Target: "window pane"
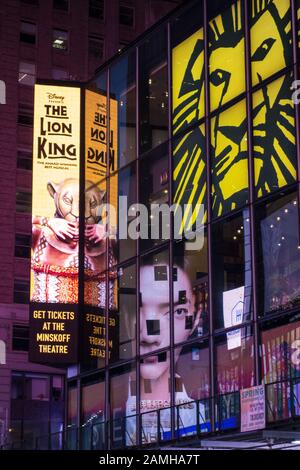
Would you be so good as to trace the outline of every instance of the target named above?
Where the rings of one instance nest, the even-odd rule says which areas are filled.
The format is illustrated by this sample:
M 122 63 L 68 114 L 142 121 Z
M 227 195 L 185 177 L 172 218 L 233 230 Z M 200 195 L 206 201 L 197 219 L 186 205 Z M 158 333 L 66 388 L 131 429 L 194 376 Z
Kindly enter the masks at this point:
M 76 382 L 73 384 L 69 384 L 68 388 L 67 407 L 67 420 L 66 443 L 66 448 L 69 450 L 75 450 L 77 447 L 77 420 L 78 398 L 78 391 L 76 387 Z
M 173 191 L 174 197 L 173 202 L 180 205 L 181 212 L 186 215 L 185 223 L 183 227 L 186 231 L 191 230 L 195 230 L 196 221 L 198 220 L 199 225 L 205 222 L 207 217 L 207 200 L 206 169 L 205 134 L 205 126 L 201 125 L 180 138 L 175 140 L 173 144 Z M 183 206 L 191 204 L 191 213 Z M 199 210 L 199 205 L 203 205 L 203 217 Z
M 104 422 L 105 410 L 105 386 L 104 377 L 97 378 L 97 383 L 87 384 L 82 387 L 81 417 L 82 435 L 82 449 L 88 450 L 95 449 L 99 449 L 103 448 L 103 443 L 105 438 L 104 431 L 104 427 L 99 424 Z
M 134 51 L 124 57 L 111 67 L 110 75 L 111 79 L 111 92 L 113 97 L 117 100 L 118 104 L 118 153 L 119 167 L 125 165 L 136 158 L 136 85 L 135 81 L 136 61 L 135 51 Z
M 111 440 L 113 448 L 117 448 L 125 445 L 130 446 L 135 445 L 136 441 L 136 417 L 134 416 L 136 413 L 136 378 L 135 367 L 132 365 L 126 365 L 110 371 L 110 419 L 112 420 L 111 425 Z
M 16 303 L 25 304 L 29 302 L 29 282 L 25 280 L 15 280 L 14 283 L 14 303 Z
M 204 243 L 202 249 L 198 251 L 186 250 L 185 242 L 175 243 L 174 249 L 173 284 L 174 306 L 174 337 L 175 343 L 181 343 L 192 337 L 199 337 L 208 334 L 209 330 L 208 299 L 208 282 L 207 237 L 205 236 Z
M 68 11 L 69 7 L 69 0 L 53 0 L 53 8 L 59 10 L 64 11 Z
M 29 327 L 25 325 L 13 325 L 13 338 L 12 349 L 16 351 L 28 351 L 29 343 Z
M 17 157 L 17 168 L 19 169 L 30 170 L 31 172 L 32 168 L 32 152 L 30 151 L 22 150 L 18 150 Z
M 185 130 L 190 125 L 196 122 L 204 116 L 204 52 L 203 29 L 203 19 L 202 6 L 198 3 L 177 17 L 172 25 L 172 64 L 173 130 L 174 135 Z
M 98 214 L 97 211 L 102 205 L 107 203 L 106 178 L 97 184 L 93 184 L 88 180 L 86 180 L 87 185 L 86 190 L 86 203 L 92 209 L 90 215 L 85 217 L 87 222 L 85 227 L 86 233 L 86 238 L 85 255 L 86 259 L 85 274 L 85 304 L 105 308 L 106 303 L 105 282 L 106 256 L 106 240 L 101 238 L 105 226 L 101 222 L 101 218 L 103 214 Z M 97 207 L 91 206 L 91 201 L 96 200 Z
M 239 423 L 239 404 L 240 398 L 239 393 L 240 389 L 251 387 L 254 385 L 254 379 L 253 338 L 249 327 L 235 330 L 222 336 L 217 339 L 216 352 L 217 391 L 219 395 L 216 418 L 217 420 L 217 428 L 221 430 L 238 427 Z
M 212 170 L 212 199 L 213 213 L 214 217 L 220 216 L 237 208 L 245 204 L 248 200 L 248 163 L 247 140 L 246 102 L 242 101 L 218 115 L 211 120 Z
M 36 42 L 36 25 L 31 23 L 21 21 L 20 41 L 29 44 L 35 44 Z
M 260 207 L 257 212 L 258 265 L 258 279 L 259 311 L 260 315 L 289 309 L 297 307 L 300 303 L 300 291 L 299 287 L 300 273 L 300 254 L 299 237 L 298 206 L 296 193 L 292 193 L 275 201 Z
M 141 259 L 140 284 L 140 354 L 144 355 L 158 349 L 168 347 L 170 342 L 170 323 L 169 300 L 169 270 L 168 249 L 164 251 L 146 256 Z M 169 367 L 169 363 L 165 359 L 155 356 L 155 362 L 149 363 L 149 374 L 151 369 L 155 375 L 162 369 Z M 155 370 L 158 362 L 162 362 L 160 369 Z
M 53 376 L 52 379 L 51 399 L 51 400 L 56 401 L 62 401 L 64 398 L 64 377 L 62 376 Z
M 140 366 L 140 393 L 141 403 L 140 401 L 142 444 L 148 444 L 157 442 L 159 435 L 163 441 L 165 437 L 170 437 L 171 420 L 170 399 L 170 352 L 166 351 L 155 355 L 151 355 L 141 359 Z M 160 414 L 158 420 L 158 409 Z
M 199 424 L 201 432 L 207 432 L 209 429 L 209 406 L 210 382 L 209 359 L 209 351 L 207 343 L 196 342 L 181 348 L 175 349 L 176 372 L 175 381 L 175 401 L 177 405 L 183 404 L 177 407 L 175 415 L 179 426 L 179 436 L 184 436 L 196 434 L 197 430 L 196 425 Z M 196 401 L 200 400 L 197 407 Z M 187 406 L 188 402 L 192 402 Z
M 102 59 L 103 57 L 104 45 L 103 40 L 95 38 L 89 37 L 88 42 L 88 50 L 90 57 L 92 57 L 96 59 Z
M 95 18 L 99 19 L 103 19 L 104 17 L 104 0 L 89 0 L 89 16 Z
M 33 126 L 33 107 L 30 105 L 23 103 L 19 103 L 18 116 L 18 124 L 22 125 Z
M 25 391 L 27 400 L 34 400 L 49 401 L 49 377 L 45 377 L 36 375 L 29 375 L 25 377 Z
M 251 38 L 251 54 L 252 76 L 252 84 L 255 85 L 259 83 L 276 72 L 284 68 L 290 64 L 292 56 L 291 37 L 291 19 L 290 0 L 274 0 L 270 2 L 261 2 L 257 0 L 252 0 L 251 17 L 251 28 L 250 32 Z
M 20 62 L 19 65 L 19 78 L 18 80 L 20 84 L 24 85 L 33 86 L 35 82 L 36 76 L 36 68 L 35 64 L 30 63 L 26 62 Z
M 300 415 L 300 366 L 299 355 L 300 333 L 300 322 L 295 322 L 288 325 L 282 325 L 276 328 L 270 329 L 261 333 L 261 341 L 262 339 L 261 352 L 262 370 L 263 382 L 267 384 L 266 390 L 267 410 L 267 416 L 268 422 L 278 421 L 291 418 L 292 414 L 298 416 Z
M 30 259 L 31 247 L 31 237 L 30 235 L 22 234 L 16 234 L 15 237 L 15 257 L 26 258 Z
M 169 200 L 168 184 L 169 180 L 168 163 L 167 148 L 162 146 L 140 161 L 140 203 L 144 204 L 147 209 L 147 213 L 143 214 L 146 220 L 140 225 L 141 237 L 140 244 L 142 251 L 154 245 L 158 245 L 164 241 L 170 239 L 170 226 L 169 207 L 162 205 L 167 205 Z M 158 211 L 153 207 L 155 204 L 161 206 L 161 217 Z
M 12 373 L 11 398 L 14 400 L 19 400 L 24 398 L 24 378 L 22 374 L 16 373 Z
M 110 313 L 109 336 L 111 343 L 111 347 L 110 362 L 132 358 L 136 355 L 136 270 L 136 265 L 123 268 L 119 268 L 118 277 L 115 287 L 116 304 L 117 310 Z M 113 317 L 115 317 L 116 322 L 112 322 Z
M 67 51 L 68 49 L 68 32 L 60 30 L 53 30 L 53 38 L 52 47 L 55 49 L 63 50 Z
M 69 426 L 76 425 L 77 421 L 77 416 L 78 396 L 78 391 L 76 387 L 76 384 L 72 385 L 73 384 L 69 385 L 68 393 L 68 397 L 67 404 L 68 402 L 67 417 L 67 422 Z
M 120 215 L 120 222 L 122 222 L 122 227 L 118 226 L 118 261 L 121 262 L 136 255 L 136 241 L 129 234 L 131 224 L 135 218 L 133 209 L 136 205 L 137 198 L 136 193 L 136 168 L 135 163 L 120 171 L 116 177 L 112 179 L 118 178 L 118 194 L 120 199 L 122 196 L 122 202 L 119 198 L 118 215 L 121 210 L 122 212 Z M 123 211 L 127 212 L 127 220 L 125 220 L 125 213 L 123 216 Z M 121 204 L 126 206 L 123 210 Z
M 248 209 L 245 209 L 242 214 L 231 219 L 213 224 L 212 231 L 212 261 L 213 273 L 212 271 L 214 296 L 213 299 L 213 311 L 215 328 L 229 328 L 245 321 L 250 320 L 252 287 L 251 280 L 250 222 Z
M 16 210 L 17 212 L 26 213 L 31 213 L 32 198 L 32 194 L 28 192 L 18 191 L 16 193 Z
M 120 5 L 119 10 L 119 21 L 121 25 L 132 27 L 134 26 L 134 8 L 125 6 L 126 5 Z
M 145 152 L 167 140 L 168 136 L 168 85 L 167 62 L 167 37 L 165 28 L 160 28 L 141 45 L 139 49 L 140 75 L 140 99 L 141 136 L 140 151 L 141 153 Z
M 232 99 L 245 91 L 245 53 L 244 51 L 245 45 L 243 19 L 244 9 L 244 2 L 239 0 L 221 14 L 209 22 L 209 56 L 210 78 L 210 106 L 211 110 L 215 110 Z
M 52 69 L 52 78 L 58 80 L 68 80 L 70 77 L 69 72 L 65 70 L 61 69 L 60 69 L 54 68 L 56 69 Z
M 285 75 L 268 85 L 263 86 L 261 90 L 257 91 L 253 96 L 253 137 L 254 163 L 256 194 L 258 197 L 263 196 L 269 193 L 294 182 L 296 178 L 296 160 L 294 106 L 291 97 L 291 91 L 292 79 L 289 75 Z

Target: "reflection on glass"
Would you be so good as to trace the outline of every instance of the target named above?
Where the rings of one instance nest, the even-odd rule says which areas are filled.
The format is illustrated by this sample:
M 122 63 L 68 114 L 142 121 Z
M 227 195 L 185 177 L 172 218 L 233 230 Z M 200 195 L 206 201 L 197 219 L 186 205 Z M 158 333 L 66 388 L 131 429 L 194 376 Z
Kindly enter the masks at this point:
M 256 193 L 258 197 L 266 195 L 278 189 L 294 182 L 296 178 L 296 160 L 294 107 L 291 95 L 292 77 L 286 74 L 268 85 L 263 86 L 260 90 L 253 94 L 253 145 L 255 177 Z
M 198 428 L 201 432 L 207 432 L 209 429 L 209 401 L 208 401 L 210 390 L 209 367 L 209 351 L 207 343 L 202 343 L 198 342 L 175 350 L 176 369 L 175 384 L 175 402 L 177 405 L 177 427 L 180 436 L 195 434 Z
M 86 305 L 105 308 L 106 297 L 105 282 L 106 256 L 107 256 L 106 241 L 104 237 L 105 229 L 106 212 L 103 210 L 99 213 L 101 206 L 107 202 L 106 179 L 96 183 L 86 181 L 85 210 L 85 272 L 84 295 Z
M 141 120 L 140 127 L 141 136 L 140 149 L 141 154 L 159 145 L 168 138 L 168 84 L 167 61 L 167 39 L 166 28 L 160 28 L 141 45 L 139 49 L 140 77 L 140 116 Z
M 116 259 L 120 263 L 136 255 L 136 241 L 131 236 L 127 236 L 129 232 L 130 223 L 136 218 L 133 213 L 137 199 L 136 192 L 136 167 L 134 163 L 119 171 L 118 177 L 118 194 L 122 201 L 119 199 L 119 204 L 118 213 L 122 227 L 118 225 L 118 231 L 117 235 L 118 239 L 118 256 Z M 123 209 L 123 202 L 125 207 Z
M 190 230 L 191 228 L 195 231 L 195 221 L 198 214 L 198 210 L 197 205 L 204 204 L 204 217 L 200 222 L 204 223 L 206 221 L 207 213 L 206 174 L 205 134 L 205 126 L 201 125 L 178 139 L 174 140 L 173 151 L 173 179 L 174 203 L 179 205 L 183 214 L 184 212 L 184 205 L 192 204 L 192 210 L 190 214 L 186 216 L 185 229 Z
M 118 152 L 119 162 L 118 167 L 120 168 L 136 158 L 136 94 L 135 71 L 136 66 L 135 50 L 118 60 L 117 63 L 112 66 L 110 72 L 110 90 L 111 96 L 117 100 L 118 106 Z
M 208 295 L 208 277 L 207 254 L 207 237 L 205 236 L 202 249 L 198 251 L 185 250 L 185 242 L 175 243 L 174 248 L 173 283 L 174 307 L 174 336 L 175 343 L 181 343 L 192 337 L 200 337 L 209 333 Z
M 210 83 L 210 104 L 211 110 L 215 110 L 232 99 L 245 91 L 245 45 L 243 21 L 244 5 L 244 1 L 238 1 L 218 16 L 209 22 L 209 61 Z
M 154 245 L 157 245 L 163 241 L 170 239 L 170 228 L 169 207 L 167 206 L 169 199 L 168 185 L 169 181 L 168 160 L 167 154 L 164 151 L 164 145 L 156 151 L 144 158 L 140 162 L 140 202 L 146 206 L 148 210 L 148 226 L 144 222 L 141 227 L 141 231 L 145 233 L 145 237 L 141 236 L 140 244 L 142 251 Z M 161 218 L 153 209 L 153 205 L 162 205 L 165 204 L 165 212 L 161 207 Z
M 104 72 L 99 75 L 92 81 L 92 85 L 93 89 L 94 89 L 101 92 L 101 93 L 106 94 L 107 92 L 107 75 L 105 70 Z
M 217 418 L 216 428 L 222 430 L 237 427 L 239 423 L 239 408 L 240 398 L 239 393 L 240 389 L 246 388 L 254 386 L 254 361 L 253 338 L 249 327 L 231 331 L 231 332 L 216 338 L 216 353 L 217 393 L 220 395 L 217 402 Z
M 111 437 L 112 447 L 115 448 L 127 446 L 131 446 L 136 444 L 136 389 L 136 382 L 135 365 L 125 365 L 116 369 L 112 369 L 110 372 L 110 408 L 111 428 Z
M 82 448 L 87 450 L 94 449 L 102 449 L 105 436 L 104 433 L 104 427 L 99 424 L 104 422 L 105 399 L 105 386 L 104 377 L 97 378 L 97 383 L 87 384 L 82 387 L 81 396 L 81 426 Z
M 300 322 L 295 322 L 290 324 L 264 331 L 261 334 L 262 341 L 261 352 L 262 370 L 263 382 L 267 384 L 266 392 L 268 419 L 269 422 L 291 418 L 293 414 L 299 417 L 300 413 L 300 367 L 299 356 L 300 334 Z
M 223 335 L 217 341 L 216 351 L 217 369 L 217 377 L 218 393 L 223 394 L 231 392 L 239 391 L 240 389 L 250 387 L 254 385 L 253 352 L 253 337 L 249 335 L 249 328 L 242 328 Z
M 78 391 L 76 387 L 76 382 L 68 384 L 67 399 L 67 430 L 66 434 L 67 442 L 67 449 L 71 450 L 76 448 L 77 430 L 76 431 L 77 423 L 77 419 L 78 397 Z
M 214 117 L 211 121 L 212 183 L 212 197 L 213 215 L 216 217 L 231 211 L 243 205 L 247 202 L 248 194 L 248 170 L 247 133 L 246 102 L 243 100 L 231 108 Z
M 212 257 L 213 273 L 212 271 L 214 293 L 213 302 L 213 311 L 215 328 L 229 328 L 239 324 L 250 319 L 252 287 L 251 274 L 250 220 L 249 219 L 249 210 L 245 209 L 240 215 L 223 222 L 219 222 L 213 225 L 212 234 Z
M 279 70 L 283 69 L 290 64 L 292 55 L 291 41 L 290 0 L 273 0 L 269 2 L 262 2 L 259 0 L 252 0 L 251 17 L 251 27 L 250 31 L 251 43 L 252 85 L 256 85 Z
M 268 313 L 294 308 L 300 304 L 300 289 L 299 285 L 300 275 L 300 252 L 299 239 L 298 206 L 296 193 L 292 193 L 275 201 L 260 207 L 257 214 L 258 260 L 258 282 L 259 304 L 259 313 L 262 315 Z
M 132 265 L 124 268 L 119 268 L 118 275 L 118 281 L 115 285 L 117 298 L 115 302 L 119 309 L 115 312 L 110 314 L 109 325 L 109 337 L 111 354 L 110 355 L 110 362 L 127 359 L 131 358 L 135 356 L 136 338 L 136 266 Z
M 168 250 L 146 256 L 141 259 L 140 278 L 140 338 L 140 354 L 144 355 L 169 346 L 170 338 L 169 284 L 169 269 Z M 155 369 L 155 364 L 152 362 L 152 369 Z M 156 355 L 156 363 L 159 359 Z

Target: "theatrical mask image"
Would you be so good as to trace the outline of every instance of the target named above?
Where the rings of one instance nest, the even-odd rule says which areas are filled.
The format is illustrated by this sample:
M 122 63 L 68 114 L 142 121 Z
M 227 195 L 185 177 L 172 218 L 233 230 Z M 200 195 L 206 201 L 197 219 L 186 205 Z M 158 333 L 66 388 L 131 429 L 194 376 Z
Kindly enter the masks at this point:
M 62 303 L 78 303 L 79 238 L 79 181 L 75 178 L 68 178 L 59 183 L 49 182 L 47 188 L 49 195 L 49 204 L 53 204 L 53 217 L 44 217 L 40 215 L 33 216 L 33 228 L 32 247 L 33 251 L 31 268 L 33 276 L 33 286 L 31 300 L 35 302 Z M 104 194 L 98 187 L 87 181 L 85 196 L 85 280 L 97 291 L 94 295 L 99 307 L 101 303 L 101 293 L 104 289 L 104 280 L 99 275 L 105 268 L 106 241 L 104 237 L 105 227 L 101 222 L 101 216 L 98 209 L 102 202 Z
M 246 92 L 245 75 L 245 35 L 243 23 L 244 2 L 236 2 L 231 7 L 209 22 L 209 81 L 210 111 L 216 113 L 210 125 L 210 152 L 205 151 L 204 126 L 200 126 L 185 134 L 182 133 L 203 116 L 204 70 L 204 41 L 200 35 L 195 34 L 178 45 L 173 50 L 173 60 L 185 55 L 188 43 L 189 61 L 185 60 L 186 66 L 185 73 L 179 72 L 173 66 L 173 126 L 174 136 L 179 135 L 173 148 L 174 166 L 173 176 L 174 184 L 174 202 L 181 204 L 194 203 L 205 203 L 205 172 L 207 152 L 211 159 L 213 217 L 220 216 L 245 204 L 248 197 L 248 144 L 246 112 L 241 109 L 239 113 L 230 108 L 222 113 L 223 105 Z M 256 196 L 260 197 L 294 182 L 296 177 L 295 166 L 296 162 L 294 129 L 295 125 L 293 103 L 291 99 L 291 89 L 292 77 L 288 73 L 275 83 L 262 86 L 254 97 L 252 105 Z M 291 63 L 291 17 L 290 2 L 286 0 L 252 0 L 250 10 L 251 62 L 252 84 L 259 85 L 268 78 Z M 184 185 L 185 191 L 180 190 Z

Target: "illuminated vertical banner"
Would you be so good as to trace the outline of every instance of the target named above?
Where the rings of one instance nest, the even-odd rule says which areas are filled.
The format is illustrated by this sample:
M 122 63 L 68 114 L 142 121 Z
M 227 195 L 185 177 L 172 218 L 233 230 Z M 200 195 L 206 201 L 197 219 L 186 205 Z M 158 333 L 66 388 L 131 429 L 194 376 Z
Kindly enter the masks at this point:
M 112 178 L 113 182 L 110 186 L 110 201 L 107 200 L 107 165 L 109 165 L 109 175 L 113 174 L 117 169 L 117 147 L 118 143 L 117 126 L 117 101 L 110 98 L 110 119 L 108 127 L 107 96 L 86 89 L 85 94 L 85 228 L 85 245 L 84 294 L 85 312 L 84 333 L 86 349 L 84 355 L 86 359 L 96 359 L 101 362 L 105 357 L 105 315 L 107 287 L 106 282 L 106 266 L 108 256 L 109 273 L 108 300 L 110 312 L 110 324 L 115 337 L 118 328 L 116 316 L 113 312 L 117 310 L 117 301 L 115 288 L 117 275 L 113 269 L 115 256 L 115 238 L 117 227 L 117 199 L 118 195 L 117 178 Z M 104 206 L 107 202 L 111 203 L 115 210 L 115 214 L 110 213 L 107 226 L 107 212 Z M 113 349 L 113 339 L 109 341 L 110 354 Z M 109 142 L 109 154 L 107 154 L 107 146 Z M 107 246 L 107 235 L 110 239 Z
M 180 134 L 178 138 L 174 139 L 173 152 L 173 165 L 174 201 L 183 212 L 185 204 L 191 204 L 192 210 L 190 215 L 187 210 L 180 229 L 181 235 L 184 228 L 190 231 L 194 226 L 198 213 L 197 205 L 204 204 L 204 217 L 202 223 L 206 221 L 206 167 L 205 134 L 204 124 L 191 130 L 191 126 L 204 116 L 204 50 L 203 27 L 172 49 L 172 120 L 174 137 Z
M 80 137 L 80 88 L 45 85 L 35 85 L 33 159 L 32 226 L 31 280 L 30 293 L 30 360 L 39 362 L 60 363 L 76 362 L 77 357 L 78 293 L 79 227 L 79 197 Z

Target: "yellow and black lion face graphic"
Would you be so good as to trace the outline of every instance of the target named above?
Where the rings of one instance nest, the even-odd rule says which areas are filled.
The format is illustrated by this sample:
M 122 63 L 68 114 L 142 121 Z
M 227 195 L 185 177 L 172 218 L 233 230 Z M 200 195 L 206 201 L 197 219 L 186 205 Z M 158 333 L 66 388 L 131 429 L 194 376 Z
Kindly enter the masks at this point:
M 204 50 L 203 29 L 198 31 L 173 49 L 173 130 L 175 139 L 174 152 L 174 202 L 181 205 L 189 203 L 206 205 L 206 153 L 210 153 L 211 169 L 213 216 L 220 216 L 245 204 L 248 198 L 248 141 L 247 130 L 245 60 L 245 34 L 242 20 L 244 16 L 243 6 L 244 2 L 239 1 L 226 11 L 209 22 L 209 79 L 210 109 L 213 113 L 210 123 L 210 147 L 206 152 L 204 124 L 187 131 L 194 124 L 204 117 Z M 290 0 L 252 0 L 251 5 L 251 22 L 250 27 L 252 84 L 259 87 L 253 95 L 252 106 L 253 148 L 256 194 L 260 197 L 295 181 L 296 175 L 295 126 L 291 87 L 292 76 L 288 73 L 268 84 L 261 84 L 265 79 L 291 64 L 292 54 Z M 237 101 L 233 106 L 219 109 L 236 97 Z M 195 213 L 190 220 L 190 227 L 195 222 Z

